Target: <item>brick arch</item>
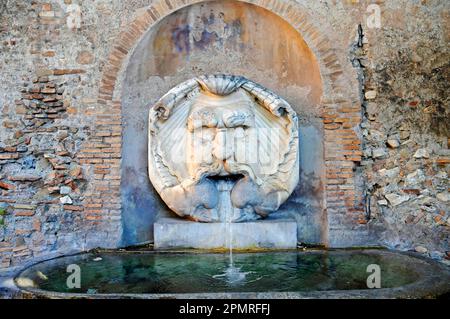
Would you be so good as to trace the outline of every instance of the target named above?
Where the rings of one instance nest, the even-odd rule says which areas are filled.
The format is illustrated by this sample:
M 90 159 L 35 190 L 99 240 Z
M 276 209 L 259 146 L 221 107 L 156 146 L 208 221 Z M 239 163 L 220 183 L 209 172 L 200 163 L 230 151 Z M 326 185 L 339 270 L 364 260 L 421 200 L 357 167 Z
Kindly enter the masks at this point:
M 365 223 L 365 212 L 363 208 L 362 194 L 356 187 L 354 167 L 361 160 L 360 139 L 356 130 L 361 120 L 361 110 L 359 97 L 356 89 L 349 88 L 346 74 L 332 45 L 326 34 L 326 27 L 316 25 L 313 18 L 296 1 L 270 0 L 235 0 L 256 5 L 275 13 L 296 29 L 315 55 L 319 66 L 323 84 L 322 113 L 324 129 L 325 184 L 325 204 L 328 223 L 328 244 L 332 246 L 342 246 L 338 233 L 342 232 L 342 228 L 361 228 Z M 134 49 L 148 30 L 170 14 L 184 7 L 205 1 L 203 0 L 154 0 L 152 4 L 136 17 L 118 36 L 113 45 L 105 66 L 99 87 L 98 98 L 99 112 L 102 119 L 96 121 L 97 127 L 114 122 L 116 126 L 115 130 L 112 134 L 121 139 L 121 128 L 117 121 L 121 116 L 121 79 Z M 105 186 L 95 192 L 105 192 L 111 195 L 110 191 Z M 120 167 L 120 154 L 115 165 Z M 104 139 L 110 138 L 105 135 Z
M 259 6 L 276 14 L 289 23 L 301 36 L 315 55 L 318 61 L 325 90 L 323 102 L 327 104 L 343 100 L 354 100 L 355 96 L 346 99 L 346 94 L 340 91 L 345 77 L 342 67 L 325 32 L 320 30 L 314 23 L 312 18 L 305 11 L 301 9 L 301 5 L 290 0 L 286 1 L 280 0 L 234 0 Z M 105 104 L 121 96 L 116 84 L 121 74 L 126 67 L 128 59 L 144 34 L 153 26 L 170 14 L 184 7 L 198 3 L 205 2 L 205 0 L 155 0 L 146 10 L 135 18 L 118 36 L 114 42 L 105 66 L 99 87 L 98 100 L 99 104 Z

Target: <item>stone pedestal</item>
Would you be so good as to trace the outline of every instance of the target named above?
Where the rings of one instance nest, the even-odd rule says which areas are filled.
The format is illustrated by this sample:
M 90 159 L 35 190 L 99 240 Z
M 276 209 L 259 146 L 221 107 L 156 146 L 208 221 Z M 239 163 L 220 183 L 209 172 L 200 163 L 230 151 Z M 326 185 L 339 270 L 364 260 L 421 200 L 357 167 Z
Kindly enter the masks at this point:
M 296 248 L 297 242 L 297 226 L 295 221 L 282 219 L 271 219 L 249 222 L 226 224 L 228 223 L 202 223 L 173 218 L 163 218 L 154 224 L 154 246 L 156 250 L 167 249 L 180 249 L 184 248 L 207 249 L 225 249 L 229 248 L 231 239 L 233 248 L 238 249 L 266 248 L 279 249 L 291 249 Z

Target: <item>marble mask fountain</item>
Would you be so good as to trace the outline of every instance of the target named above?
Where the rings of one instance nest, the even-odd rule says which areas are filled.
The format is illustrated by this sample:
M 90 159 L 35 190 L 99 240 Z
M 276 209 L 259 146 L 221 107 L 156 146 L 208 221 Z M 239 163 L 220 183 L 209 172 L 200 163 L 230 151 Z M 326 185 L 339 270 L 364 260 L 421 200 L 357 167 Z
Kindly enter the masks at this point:
M 285 100 L 259 85 L 243 77 L 227 75 L 207 75 L 194 78 L 177 85 L 161 98 L 149 111 L 149 178 L 162 199 L 173 212 L 192 222 L 183 224 L 207 229 L 195 222 L 212 223 L 227 223 L 246 222 L 246 232 L 257 233 L 250 222 L 265 218 L 269 215 L 276 212 L 292 193 L 299 180 L 299 145 L 297 116 L 293 109 Z M 161 246 L 158 242 L 158 228 L 165 222 L 155 223 L 155 246 Z M 296 237 L 296 229 L 290 226 L 291 238 Z M 195 245 L 185 243 L 169 245 L 182 247 Z M 250 244 L 260 246 L 261 238 Z M 172 231 L 172 234 L 185 231 L 177 229 Z M 178 224 L 182 226 L 182 221 L 178 220 Z M 204 248 L 201 244 L 195 248 Z M 177 240 L 171 236 L 172 242 Z M 163 232 L 167 234 L 167 227 Z

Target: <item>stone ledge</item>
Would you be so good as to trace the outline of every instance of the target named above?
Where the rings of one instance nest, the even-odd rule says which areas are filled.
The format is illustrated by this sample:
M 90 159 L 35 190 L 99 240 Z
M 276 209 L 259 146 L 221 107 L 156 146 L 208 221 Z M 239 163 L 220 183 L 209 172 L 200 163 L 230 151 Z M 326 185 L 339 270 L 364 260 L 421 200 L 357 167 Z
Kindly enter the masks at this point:
M 165 249 L 196 248 L 194 249 L 227 249 L 229 246 L 229 235 L 231 234 L 233 248 L 238 249 L 266 248 L 273 249 L 294 249 L 297 245 L 297 226 L 295 221 L 283 219 L 270 219 L 252 222 L 236 223 L 231 223 L 231 233 L 228 224 L 224 223 L 201 223 L 173 218 L 162 218 L 154 224 L 154 248 L 158 250 Z

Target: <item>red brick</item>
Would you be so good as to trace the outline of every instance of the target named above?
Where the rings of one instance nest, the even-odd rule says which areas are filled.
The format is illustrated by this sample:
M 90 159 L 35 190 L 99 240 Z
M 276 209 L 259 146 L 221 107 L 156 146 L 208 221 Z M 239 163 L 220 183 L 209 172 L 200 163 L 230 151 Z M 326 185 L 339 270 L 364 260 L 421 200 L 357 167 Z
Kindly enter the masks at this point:
M 82 206 L 70 205 L 65 205 L 62 207 L 66 210 L 73 211 L 83 211 L 84 208 Z
M 94 203 L 90 204 L 86 204 L 85 207 L 88 208 L 101 208 L 102 206 L 102 204 L 100 203 Z
M 49 3 L 44 3 L 42 6 L 42 10 L 45 11 L 51 11 L 52 9 L 52 5 Z
M 339 124 L 325 124 L 324 126 L 325 130 L 335 130 L 340 128 L 342 126 Z
M 33 216 L 35 213 L 34 211 L 30 210 L 25 210 L 23 211 L 14 211 L 14 215 L 16 216 L 25 217 Z
M 102 218 L 102 216 L 96 215 L 87 215 L 86 218 L 88 220 L 101 220 Z
M 33 221 L 33 230 L 38 231 L 42 230 L 41 229 L 41 223 L 40 221 L 36 219 L 36 220 Z
M 99 131 L 95 133 L 95 136 L 100 137 L 107 137 L 111 136 L 111 132 L 109 131 Z
M 8 190 L 14 190 L 17 188 L 14 185 L 3 182 L 0 181 L 0 188 Z
M 90 210 L 85 210 L 86 214 L 101 214 L 104 212 L 100 209 L 88 209 Z
M 62 75 L 79 74 L 84 73 L 87 71 L 80 69 L 54 69 L 53 71 L 53 75 L 57 76 Z
M 31 233 L 31 230 L 26 230 L 16 229 L 15 232 L 16 235 L 27 235 Z
M 1 153 L 0 156 L 0 160 L 1 160 L 18 159 L 19 157 L 19 153 Z
M 42 53 L 42 56 L 47 57 L 53 57 L 55 56 L 55 52 L 53 51 L 46 51 Z

